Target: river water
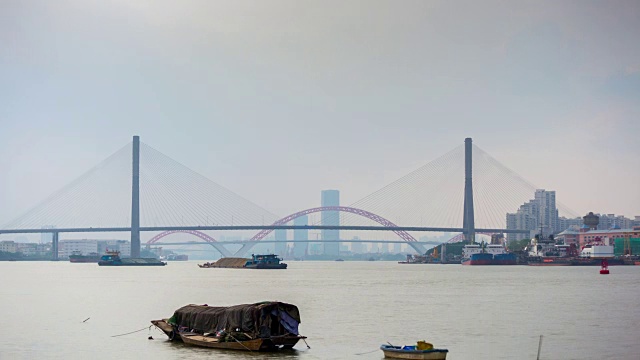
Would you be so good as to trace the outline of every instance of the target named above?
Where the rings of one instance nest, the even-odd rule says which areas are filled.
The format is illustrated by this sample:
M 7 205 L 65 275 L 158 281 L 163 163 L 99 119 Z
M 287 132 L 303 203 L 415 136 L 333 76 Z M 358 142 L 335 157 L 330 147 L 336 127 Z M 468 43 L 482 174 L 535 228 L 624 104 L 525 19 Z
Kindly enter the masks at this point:
M 396 345 L 411 344 L 420 339 L 449 350 L 448 359 L 536 359 L 539 337 L 543 335 L 540 359 L 640 359 L 640 266 L 611 267 L 611 275 L 599 275 L 597 267 L 538 267 L 518 266 L 404 265 L 393 262 L 290 262 L 286 270 L 201 269 L 193 262 L 172 262 L 166 267 L 100 267 L 95 264 L 73 264 L 66 262 L 0 262 L 2 285 L 0 289 L 0 359 L 264 359 L 381 359 L 384 355 L 377 348 L 386 341 Z M 146 330 L 150 320 L 169 317 L 176 308 L 189 303 L 226 305 L 264 301 L 276 300 L 297 304 L 301 313 L 300 332 L 308 337 L 309 350 L 301 341 L 295 351 L 272 354 L 223 351 L 197 348 L 170 342 L 156 329 Z M 111 336 L 144 329 L 128 336 Z

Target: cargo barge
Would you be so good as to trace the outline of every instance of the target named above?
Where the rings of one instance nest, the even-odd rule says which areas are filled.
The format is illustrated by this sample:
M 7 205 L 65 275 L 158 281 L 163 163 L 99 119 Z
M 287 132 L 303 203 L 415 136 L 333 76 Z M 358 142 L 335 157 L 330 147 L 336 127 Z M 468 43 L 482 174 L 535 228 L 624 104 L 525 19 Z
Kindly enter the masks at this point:
M 258 269 L 287 269 L 287 263 L 281 263 L 282 259 L 275 254 L 261 255 L 252 254 L 252 258 L 222 258 L 213 263 L 197 264 L 201 268 L 235 268 Z
M 118 251 L 109 251 L 104 255 L 102 256 L 98 262 L 98 266 L 164 266 L 168 264 L 166 263 L 154 258 L 120 258 Z
M 100 255 L 97 253 L 90 253 L 86 255 L 84 255 L 80 252 L 78 251 L 74 251 L 69 257 L 69 261 L 72 263 L 97 263 L 100 259 Z

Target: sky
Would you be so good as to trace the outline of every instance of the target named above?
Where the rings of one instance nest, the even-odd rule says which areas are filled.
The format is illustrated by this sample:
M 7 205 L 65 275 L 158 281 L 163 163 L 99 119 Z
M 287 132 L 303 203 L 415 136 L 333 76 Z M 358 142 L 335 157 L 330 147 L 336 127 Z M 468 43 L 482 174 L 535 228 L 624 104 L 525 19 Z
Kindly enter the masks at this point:
M 319 205 L 321 189 L 340 189 L 342 204 L 350 204 L 462 144 L 465 137 L 536 186 L 557 192 L 558 200 L 580 215 L 589 211 L 640 216 L 640 1 L 263 1 L 24 1 L 0 0 L 0 225 L 12 220 L 138 136 L 143 142 L 276 214 L 283 215 Z

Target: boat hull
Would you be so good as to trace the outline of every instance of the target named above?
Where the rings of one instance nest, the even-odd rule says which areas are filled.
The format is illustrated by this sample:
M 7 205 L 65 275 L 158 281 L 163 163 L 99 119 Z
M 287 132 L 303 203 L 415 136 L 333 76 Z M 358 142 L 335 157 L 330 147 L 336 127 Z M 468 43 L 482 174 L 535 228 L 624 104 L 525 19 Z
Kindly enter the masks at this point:
M 383 345 L 379 348 L 383 351 L 385 358 L 404 359 L 431 360 L 442 360 L 446 359 L 448 351 L 447 349 L 415 350 L 404 350 L 401 348 L 396 346 L 394 347 L 386 345 Z
M 153 320 L 150 322 L 167 335 L 170 341 L 180 341 L 193 346 L 222 349 L 252 351 L 275 351 L 281 349 L 290 349 L 294 347 L 299 340 L 307 338 L 303 336 L 276 336 L 268 338 L 261 338 L 249 340 L 237 341 L 226 341 L 221 342 L 219 338 L 210 336 L 204 336 L 200 334 L 185 332 L 187 333 L 179 333 L 172 325 L 168 323 L 166 319 L 161 320 Z
M 283 263 L 277 264 L 273 264 L 260 263 L 256 264 L 246 265 L 245 268 L 250 269 L 285 269 L 287 268 L 287 264 Z
M 602 262 L 602 258 L 575 258 L 570 261 L 570 265 L 575 266 L 600 266 Z M 609 267 L 610 266 L 626 265 L 624 261 L 620 259 L 613 258 L 611 259 L 607 259 Z
M 151 258 L 124 258 L 126 259 L 108 260 L 102 260 L 98 261 L 98 266 L 164 266 L 168 263 Z
M 98 265 L 101 266 L 166 266 L 166 263 L 107 263 L 99 262 Z
M 81 257 L 83 258 L 76 257 L 74 258 L 70 257 L 69 259 L 70 263 L 96 263 L 100 260 L 99 259 L 98 257 Z
M 235 350 L 254 351 L 268 351 L 277 350 L 277 347 L 267 339 L 256 339 L 243 341 L 227 342 L 220 342 L 218 338 L 205 336 L 197 334 L 192 334 L 188 333 L 179 335 L 185 344 L 194 346 L 211 348 Z
M 469 258 L 462 260 L 462 265 L 517 265 L 517 259 L 514 254 L 499 254 L 495 255 L 484 253 L 474 254 Z

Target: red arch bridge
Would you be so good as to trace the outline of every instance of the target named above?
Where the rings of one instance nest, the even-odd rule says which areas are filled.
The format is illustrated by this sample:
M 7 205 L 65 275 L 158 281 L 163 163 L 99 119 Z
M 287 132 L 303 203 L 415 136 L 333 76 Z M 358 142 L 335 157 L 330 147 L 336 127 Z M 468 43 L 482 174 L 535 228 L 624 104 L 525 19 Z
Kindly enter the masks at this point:
M 298 217 L 314 213 L 329 211 L 345 212 L 355 214 L 372 220 L 394 232 L 401 239 L 421 254 L 426 252 L 425 246 L 405 230 L 393 229 L 399 227 L 389 220 L 368 211 L 352 207 L 338 206 L 330 206 L 326 207 L 319 207 L 303 210 L 287 216 L 274 222 L 271 226 L 278 226 L 286 224 Z M 213 237 L 198 230 L 173 230 L 165 231 L 153 237 L 146 243 L 147 247 L 157 243 L 162 239 L 170 235 L 177 233 L 186 233 L 192 235 L 201 239 L 215 248 L 224 257 L 242 257 L 254 246 L 261 240 L 262 240 L 274 230 L 274 228 L 261 230 L 249 240 L 242 243 L 242 247 L 234 255 L 225 247 L 225 243 L 219 242 Z M 464 236 L 461 234 L 448 241 L 455 242 L 464 241 Z M 307 242 L 329 242 L 326 240 L 315 240 Z M 342 242 L 350 242 L 348 241 L 339 241 Z M 365 241 L 368 242 L 376 242 L 374 241 Z

